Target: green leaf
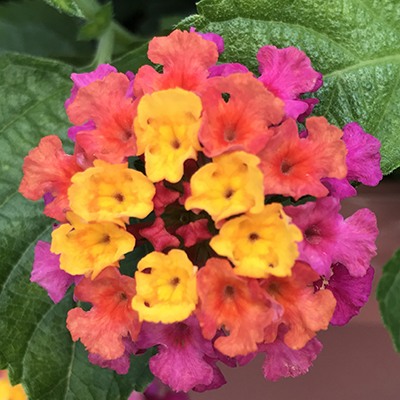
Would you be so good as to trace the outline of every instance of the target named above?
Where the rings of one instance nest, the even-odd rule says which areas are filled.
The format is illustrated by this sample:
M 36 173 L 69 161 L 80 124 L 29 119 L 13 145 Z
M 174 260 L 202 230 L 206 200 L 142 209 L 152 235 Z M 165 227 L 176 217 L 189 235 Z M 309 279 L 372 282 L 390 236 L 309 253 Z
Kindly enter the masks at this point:
M 383 266 L 383 275 L 378 284 L 376 292 L 376 298 L 379 302 L 380 313 L 384 324 L 391 334 L 394 346 L 397 352 L 400 353 L 400 247 L 394 254 L 392 258 Z
M 66 327 L 66 317 L 68 310 L 76 305 L 72 299 L 72 291 L 57 305 L 52 302 L 44 289 L 29 281 L 34 257 L 34 249 L 38 240 L 49 241 L 53 221 L 43 215 L 43 201 L 32 202 L 23 198 L 17 190 L 22 176 L 22 160 L 32 148 L 36 147 L 42 136 L 57 133 L 68 142 L 66 133 L 69 126 L 63 103 L 69 96 L 72 83 L 69 78 L 73 70 L 71 66 L 58 62 L 20 55 L 5 55 L 0 58 L 0 259 L 0 369 L 8 368 L 11 381 L 15 383 L 22 382 L 30 400 L 126 400 L 132 390 L 143 390 L 152 379 L 147 363 L 151 353 L 138 357 L 132 357 L 132 369 L 127 375 L 119 376 L 113 371 L 89 364 L 86 351 L 80 343 L 73 343 Z M 67 152 L 73 152 L 73 143 L 69 142 L 64 145 Z
M 99 9 L 96 13 L 93 19 L 89 21 L 82 27 L 78 36 L 78 40 L 91 40 L 99 38 L 105 31 L 110 25 L 112 20 L 113 14 L 112 3 L 107 3 Z
M 36 56 L 73 60 L 76 62 L 87 62 L 93 50 L 92 46 L 87 43 L 81 43 L 76 41 L 78 30 L 77 21 L 68 17 L 67 15 L 60 13 L 40 0 L 26 1 L 4 3 L 0 5 L 0 56 L 6 52 L 12 52 L 27 53 Z
M 60 11 L 66 13 L 67 15 L 74 16 L 87 19 L 92 17 L 99 7 L 96 0 L 43 0 L 54 7 Z
M 381 140 L 382 168 L 384 174 L 388 174 L 400 165 L 400 3 L 396 0 L 337 0 L 333 1 L 321 0 L 203 0 L 198 3 L 198 15 L 189 17 L 177 26 L 181 29 L 188 29 L 193 25 L 199 32 L 213 32 L 221 35 L 225 41 L 225 51 L 221 56 L 222 62 L 241 62 L 254 72 L 258 73 L 257 52 L 260 47 L 269 44 L 280 48 L 294 46 L 304 51 L 311 60 L 314 68 L 324 74 L 324 85 L 314 96 L 320 99 L 320 103 L 315 109 L 315 115 L 324 115 L 330 122 L 342 128 L 347 123 L 356 121 L 369 133 Z

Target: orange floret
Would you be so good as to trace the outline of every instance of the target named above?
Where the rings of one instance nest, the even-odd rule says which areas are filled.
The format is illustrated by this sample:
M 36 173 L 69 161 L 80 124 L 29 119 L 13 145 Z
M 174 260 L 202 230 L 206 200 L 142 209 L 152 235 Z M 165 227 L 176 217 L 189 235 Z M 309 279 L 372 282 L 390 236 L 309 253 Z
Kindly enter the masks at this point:
M 244 355 L 257 350 L 257 343 L 264 341 L 264 328 L 274 320 L 275 312 L 270 303 L 264 295 L 257 280 L 240 277 L 236 275 L 227 260 L 212 258 L 199 270 L 197 287 L 199 298 L 199 304 L 196 314 L 201 326 L 203 335 L 207 339 L 213 339 L 217 330 L 222 327 L 229 332 L 229 336 L 219 337 L 214 344 L 216 348 L 224 354 L 233 357 L 237 355 Z
M 90 353 L 99 354 L 104 360 L 116 359 L 124 354 L 125 348 L 121 338 L 130 336 L 132 340 L 136 341 L 141 326 L 137 312 L 131 308 L 131 301 L 135 294 L 135 280 L 125 275 L 121 275 L 116 268 L 108 267 L 94 279 L 84 278 L 77 286 L 74 293 L 78 300 L 92 303 L 93 307 L 87 313 L 78 307 L 68 311 L 67 326 L 74 341 L 80 339 Z
M 185 202 L 185 207 L 187 210 L 196 209 L 202 209 L 208 212 L 216 223 L 233 215 L 249 211 L 253 213 L 261 212 L 264 206 L 264 201 L 262 181 L 262 174 L 257 167 L 259 160 L 257 156 L 243 152 L 233 152 L 235 153 L 223 154 L 213 159 L 212 163 L 207 164 L 199 169 L 192 177 L 190 182 L 191 194 Z
M 204 147 L 204 153 L 209 157 L 214 157 L 227 151 L 242 150 L 255 154 L 265 145 L 273 133 L 268 127 L 280 123 L 284 115 L 284 102 L 271 93 L 250 73 L 236 73 L 223 78 L 210 80 L 210 86 L 202 97 L 202 102 L 204 111 L 203 124 L 199 134 L 199 139 Z M 230 99 L 224 99 L 221 95 L 228 95 Z
M 155 91 L 178 87 L 189 91 L 202 92 L 206 84 L 206 80 L 209 74 L 208 68 L 216 64 L 218 57 L 217 45 L 213 41 L 206 40 L 194 32 L 190 33 L 184 31 L 176 30 L 166 37 L 157 37 L 152 39 L 149 44 L 148 57 L 153 63 L 163 65 L 163 73 L 159 74 L 150 66 L 146 65 L 140 68 L 135 78 L 134 85 L 134 92 L 137 97 L 141 96 L 146 93 L 152 93 Z
M 315 293 L 313 282 L 319 280 L 320 276 L 311 267 L 304 263 L 297 262 L 292 269 L 292 275 L 288 277 L 284 278 L 271 277 L 262 284 L 262 287 L 267 290 L 268 294 L 271 296 L 284 307 L 284 313 L 281 319 L 266 330 L 266 341 L 274 341 L 279 323 L 283 323 L 288 326 L 289 330 L 284 337 L 284 341 L 287 346 L 295 350 L 299 350 L 305 346 L 307 342 L 315 336 L 316 331 L 327 329 L 329 323 L 331 319 L 336 306 L 336 300 L 330 290 L 321 290 Z
M 281 194 L 285 196 L 291 196 L 296 200 L 305 195 L 311 195 L 317 197 L 325 197 L 329 191 L 319 180 L 326 177 L 342 179 L 346 177 L 347 171 L 345 160 L 347 152 L 346 145 L 341 139 L 343 132 L 338 128 L 329 124 L 324 117 L 310 117 L 306 122 L 308 137 L 303 139 L 299 137 L 297 125 L 293 119 L 286 120 L 281 126 L 274 128 L 275 134 L 257 155 L 261 159 L 260 168 L 264 175 L 264 194 Z
M 79 215 L 87 221 L 110 222 L 121 224 L 121 220 L 127 223 L 130 217 L 145 218 L 153 209 L 153 204 L 152 200 L 155 194 L 155 189 L 153 184 L 145 175 L 138 171 L 128 168 L 128 163 L 124 164 L 109 164 L 100 160 L 94 160 L 94 167 L 88 169 L 81 173 L 76 174 L 72 179 L 73 185 L 68 189 L 68 194 L 72 211 Z
M 77 142 L 85 151 L 90 159 L 97 158 L 112 163 L 119 163 L 123 161 L 125 157 L 136 155 L 136 140 L 133 131 L 133 121 L 135 113 L 135 104 L 132 99 L 125 96 L 130 84 L 128 77 L 124 74 L 120 73 L 111 73 L 101 80 L 97 80 L 79 89 L 78 93 L 75 99 L 67 108 L 67 113 L 71 122 L 76 125 L 81 125 L 90 120 L 94 122 L 96 127 L 94 130 L 83 130 L 78 132 L 76 138 Z
M 56 135 L 53 135 L 42 138 L 38 147 L 30 151 L 29 155 L 24 160 L 23 170 L 24 174 L 19 190 L 22 195 L 28 199 L 36 201 L 42 198 L 47 192 L 55 199 L 45 206 L 44 214 L 61 222 L 66 222 L 65 212 L 68 210 L 69 204 L 67 192 L 71 184 L 71 177 L 83 170 L 77 163 L 75 156 L 67 155 L 62 148 L 61 140 Z

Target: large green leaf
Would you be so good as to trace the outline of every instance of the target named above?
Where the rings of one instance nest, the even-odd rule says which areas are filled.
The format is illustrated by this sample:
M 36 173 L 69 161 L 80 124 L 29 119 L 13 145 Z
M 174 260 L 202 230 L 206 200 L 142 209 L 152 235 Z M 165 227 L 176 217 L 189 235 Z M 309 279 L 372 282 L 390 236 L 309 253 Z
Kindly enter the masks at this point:
M 34 247 L 38 240 L 49 241 L 53 221 L 43 215 L 43 205 L 41 201 L 36 203 L 26 200 L 17 192 L 22 175 L 23 159 L 32 148 L 36 147 L 41 137 L 50 134 L 58 134 L 65 140 L 69 125 L 63 105 L 71 87 L 70 75 L 73 67 L 58 62 L 17 55 L 0 56 L 0 261 L 0 369 L 8 367 L 12 383 L 22 382 L 31 400 L 107 400 L 126 399 L 133 389 L 143 390 L 152 378 L 148 368 L 148 359 L 151 354 L 132 358 L 132 369 L 126 376 L 119 376 L 111 370 L 100 368 L 89 363 L 86 352 L 81 344 L 72 342 L 65 321 L 68 310 L 75 306 L 71 291 L 63 301 L 56 305 L 50 300 L 45 290 L 29 281 L 34 255 Z M 72 152 L 72 144 L 64 146 Z
M 29 1 L 25 0 L 20 2 L 12 2 L 0 4 L 0 55 L 6 52 L 12 52 L 27 53 L 31 55 L 53 58 L 87 62 L 94 50 L 90 44 L 77 41 L 78 27 L 77 20 L 71 18 L 64 14 L 61 14 L 41 0 Z
M 379 302 L 379 306 L 383 322 L 385 326 L 391 334 L 394 346 L 397 352 L 400 353 L 400 247 L 394 254 L 392 258 L 383 266 L 383 275 L 378 284 L 376 294 L 376 298 Z
M 255 72 L 259 71 L 256 56 L 258 49 L 262 46 L 271 44 L 280 48 L 294 46 L 304 51 L 310 58 L 314 68 L 324 74 L 324 85 L 315 96 L 320 99 L 320 103 L 315 109 L 315 115 L 325 115 L 330 122 L 340 127 L 349 122 L 356 121 L 369 133 L 382 141 L 382 169 L 386 175 L 400 165 L 400 0 L 203 0 L 198 3 L 199 15 L 186 18 L 178 27 L 188 29 L 193 25 L 198 31 L 219 33 L 225 39 L 225 50 L 220 59 L 225 62 L 241 62 Z

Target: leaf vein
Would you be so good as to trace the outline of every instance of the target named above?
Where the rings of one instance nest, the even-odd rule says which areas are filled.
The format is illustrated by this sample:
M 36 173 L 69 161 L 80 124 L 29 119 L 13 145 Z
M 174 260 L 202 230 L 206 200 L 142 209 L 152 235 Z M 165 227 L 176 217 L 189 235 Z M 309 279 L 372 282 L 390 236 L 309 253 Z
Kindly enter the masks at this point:
M 59 94 L 61 92 L 65 91 L 67 87 L 67 85 L 65 85 L 65 87 L 60 88 L 56 91 L 52 93 L 44 98 L 42 100 L 38 101 L 31 106 L 26 109 L 21 113 L 19 114 L 13 119 L 9 122 L 4 125 L 0 130 L 0 134 L 4 132 L 6 129 L 17 121 L 22 117 L 33 109 L 50 99 L 54 96 Z
M 392 86 L 392 91 L 390 94 L 389 99 L 386 104 L 391 104 L 393 98 L 396 92 L 396 90 L 398 90 L 400 86 L 400 74 L 397 79 L 397 80 L 396 84 Z M 373 131 L 380 125 L 387 113 L 390 107 L 385 107 L 379 119 L 376 123 L 373 128 Z
M 292 27 L 298 27 L 302 29 L 307 32 L 311 32 L 318 37 L 322 37 L 326 39 L 340 49 L 345 53 L 346 53 L 354 59 L 360 60 L 360 57 L 347 48 L 330 37 L 325 33 L 319 32 L 313 29 L 308 26 L 304 26 L 299 24 L 289 23 L 281 21 L 276 21 L 265 19 L 259 19 L 244 17 L 237 17 L 232 19 L 220 20 L 216 21 L 210 20 L 209 21 L 214 23 L 227 22 L 237 20 L 241 20 L 253 22 L 264 22 L 273 24 L 278 25 L 282 25 Z
M 381 63 L 386 63 L 392 61 L 396 61 L 400 63 L 400 54 L 399 54 L 389 56 L 363 61 L 357 64 L 353 64 L 347 67 L 340 70 L 337 70 L 324 74 L 324 78 L 328 78 L 344 74 L 363 67 L 368 66 L 377 65 Z

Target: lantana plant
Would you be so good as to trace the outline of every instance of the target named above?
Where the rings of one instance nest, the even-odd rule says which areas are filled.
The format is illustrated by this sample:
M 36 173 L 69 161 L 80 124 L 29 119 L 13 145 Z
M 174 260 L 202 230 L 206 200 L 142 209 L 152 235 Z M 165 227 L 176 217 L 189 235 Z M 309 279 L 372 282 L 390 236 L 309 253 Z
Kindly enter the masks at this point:
M 294 45 L 280 46 L 266 43 L 255 50 L 257 70 L 231 55 L 224 60 L 225 46 L 232 45 L 222 32 L 200 29 L 195 18 L 189 18 L 168 35 L 155 37 L 146 45 L 148 62 L 133 72 L 119 69 L 110 62 L 97 62 L 91 70 L 70 73 L 70 94 L 64 103 L 69 126 L 57 135 L 45 135 L 25 157 L 19 191 L 26 199 L 44 202 L 43 214 L 53 222 L 46 241 L 39 234 L 31 241 L 35 254 L 29 280 L 45 289 L 52 302 L 64 310 L 56 318 L 71 346 L 84 346 L 79 362 L 115 371 L 116 381 L 127 397 L 134 389 L 143 390 L 151 380 L 151 375 L 139 384 L 143 372 L 136 367 L 143 361 L 153 375 L 175 392 L 204 391 L 218 388 L 226 383 L 217 363 L 221 362 L 230 367 L 244 366 L 260 353 L 265 355 L 262 372 L 268 381 L 305 374 L 323 348 L 315 333 L 332 325 L 347 325 L 369 298 L 374 271 L 369 262 L 376 254 L 377 220 L 367 207 L 344 219 L 340 213 L 342 199 L 357 195 L 356 185 L 376 186 L 382 178 L 380 140 L 355 120 L 337 125 L 316 111 L 325 76 L 315 69 L 306 53 Z M 27 393 L 36 399 L 35 384 L 41 373 L 27 385 Z M 46 331 L 37 339 L 34 331 L 33 340 L 40 340 L 42 350 L 46 348 Z M 214 2 L 205 0 L 198 5 L 209 6 Z M 74 151 L 66 153 L 62 143 Z
M 322 75 L 313 69 L 307 55 L 293 47 L 281 49 L 268 45 L 261 48 L 257 55 L 260 65 L 258 78 L 240 63 L 217 64 L 219 52 L 224 50 L 223 38 L 216 34 L 176 30 L 166 37 L 156 37 L 149 42 L 148 59 L 163 66 L 162 74 L 145 64 L 136 75 L 119 73 L 110 64 L 102 64 L 90 73 L 72 74 L 73 86 L 64 107 L 72 124 L 67 136 L 75 142 L 73 155 L 67 155 L 58 136 L 45 136 L 25 159 L 20 192 L 29 200 L 45 199 L 44 214 L 56 220 L 51 242 L 37 242 L 31 280 L 46 289 L 54 302 L 61 301 L 70 285 L 75 284 L 75 299 L 93 305 L 88 312 L 78 306 L 69 311 L 66 323 L 73 341 L 82 340 L 91 362 L 123 374 L 129 371 L 131 354 L 139 354 L 156 345 L 158 353 L 149 359 L 151 372 L 176 391 L 216 389 L 226 382 L 216 364 L 245 365 L 259 352 L 267 353 L 262 372 L 268 380 L 305 373 L 322 348 L 314 334 L 330 324 L 345 325 L 368 299 L 373 273 L 369 260 L 375 255 L 376 219 L 372 212 L 364 208 L 345 220 L 339 213 L 341 199 L 356 194 L 350 180 L 374 186 L 381 180 L 379 141 L 354 122 L 343 126 L 343 131 L 323 118 L 310 116 L 315 103 L 300 98 L 303 93 L 317 91 L 322 84 Z M 155 249 L 139 260 L 137 266 L 128 264 L 128 276 L 119 272 L 119 262 L 127 254 L 148 241 Z M 305 121 L 305 130 L 299 132 L 297 122 Z

